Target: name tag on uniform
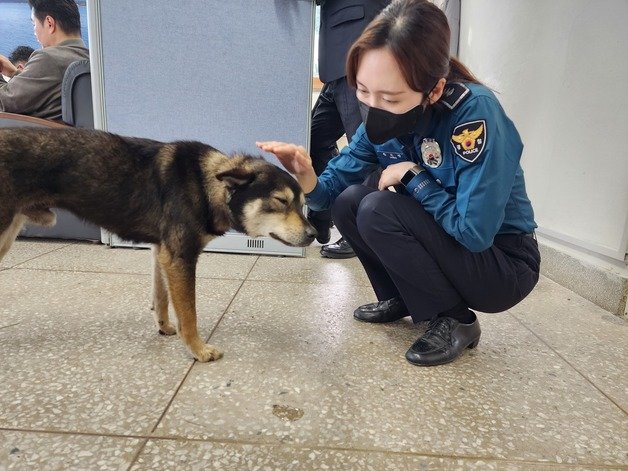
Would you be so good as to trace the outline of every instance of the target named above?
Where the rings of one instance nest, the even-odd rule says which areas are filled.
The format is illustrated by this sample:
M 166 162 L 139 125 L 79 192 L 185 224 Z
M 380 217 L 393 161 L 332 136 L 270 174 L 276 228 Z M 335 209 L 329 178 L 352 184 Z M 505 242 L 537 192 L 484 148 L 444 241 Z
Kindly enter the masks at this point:
M 377 154 L 386 159 L 395 160 L 399 160 L 401 161 L 405 159 L 403 153 L 399 152 L 382 151 Z

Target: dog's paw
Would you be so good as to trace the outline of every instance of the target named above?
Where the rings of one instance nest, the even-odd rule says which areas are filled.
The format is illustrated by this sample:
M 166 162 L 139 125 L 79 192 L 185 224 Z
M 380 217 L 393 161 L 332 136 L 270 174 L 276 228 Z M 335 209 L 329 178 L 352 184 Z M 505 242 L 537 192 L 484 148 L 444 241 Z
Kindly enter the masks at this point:
M 201 362 L 205 362 L 214 361 L 219 359 L 224 355 L 221 351 L 215 348 L 210 345 L 204 345 L 196 351 L 192 353 L 196 360 Z
M 169 336 L 177 334 L 176 327 L 170 323 L 165 323 L 159 326 L 159 334 L 162 335 Z

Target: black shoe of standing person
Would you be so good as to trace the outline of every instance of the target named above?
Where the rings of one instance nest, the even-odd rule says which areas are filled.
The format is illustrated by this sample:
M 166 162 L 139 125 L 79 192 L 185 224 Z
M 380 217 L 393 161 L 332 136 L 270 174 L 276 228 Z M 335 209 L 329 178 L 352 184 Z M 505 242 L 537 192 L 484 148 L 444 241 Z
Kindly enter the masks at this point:
M 323 245 L 320 252 L 322 257 L 330 258 L 339 259 L 351 258 L 355 256 L 355 253 L 347 241 L 343 237 L 333 244 Z
M 457 359 L 466 348 L 475 348 L 479 342 L 481 331 L 477 317 L 473 314 L 474 320 L 470 323 L 462 323 L 450 317 L 437 317 L 430 321 L 427 331 L 410 347 L 406 354 L 406 359 L 411 363 L 421 366 L 433 366 L 448 363 Z
M 396 297 L 391 299 L 374 303 L 366 304 L 357 308 L 354 312 L 354 318 L 363 322 L 378 323 L 386 323 L 398 320 L 409 315 L 407 308 L 401 299 Z
M 327 244 L 330 240 L 331 236 L 331 230 L 332 224 L 331 220 L 325 218 L 321 218 L 309 216 L 308 215 L 307 219 L 310 224 L 316 229 L 317 233 L 316 239 L 319 243 L 323 244 Z

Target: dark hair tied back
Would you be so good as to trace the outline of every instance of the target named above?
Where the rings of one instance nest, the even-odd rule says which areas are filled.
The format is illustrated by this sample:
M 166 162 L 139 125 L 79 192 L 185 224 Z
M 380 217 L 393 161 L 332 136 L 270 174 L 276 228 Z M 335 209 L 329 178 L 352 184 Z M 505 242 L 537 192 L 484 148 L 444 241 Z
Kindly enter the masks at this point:
M 446 16 L 438 7 L 426 0 L 395 0 L 376 17 L 366 28 L 350 49 L 347 59 L 347 80 L 351 86 L 356 87 L 356 77 L 360 59 L 366 51 L 385 47 L 389 49 L 396 60 L 406 81 L 413 90 L 424 93 L 429 92 L 438 80 L 444 77 L 449 81 L 480 83 L 461 62 L 449 55 L 450 31 Z

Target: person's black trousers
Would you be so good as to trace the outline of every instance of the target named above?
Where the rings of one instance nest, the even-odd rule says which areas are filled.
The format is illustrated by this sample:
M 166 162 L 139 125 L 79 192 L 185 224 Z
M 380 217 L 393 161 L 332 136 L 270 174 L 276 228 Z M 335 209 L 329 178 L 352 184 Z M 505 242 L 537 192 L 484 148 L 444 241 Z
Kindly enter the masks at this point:
M 324 171 L 329 161 L 339 153 L 337 142 L 345 133 L 349 142 L 362 121 L 355 90 L 347 84 L 345 76 L 341 78 L 324 84 L 319 96 L 312 110 L 311 123 L 310 153 L 314 169 L 317 176 Z M 331 221 L 331 210 L 315 211 L 309 210 L 308 217 L 324 221 Z
M 348 241 L 363 265 L 379 301 L 401 296 L 415 322 L 427 320 L 463 305 L 484 312 L 499 312 L 509 309 L 527 296 L 536 284 L 539 277 L 540 256 L 536 240 L 529 235 L 496 235 L 493 247 L 478 253 L 471 252 L 449 235 L 419 203 L 409 196 L 388 191 L 380 191 L 361 185 L 352 185 L 337 197 L 332 209 L 333 219 L 341 234 Z

